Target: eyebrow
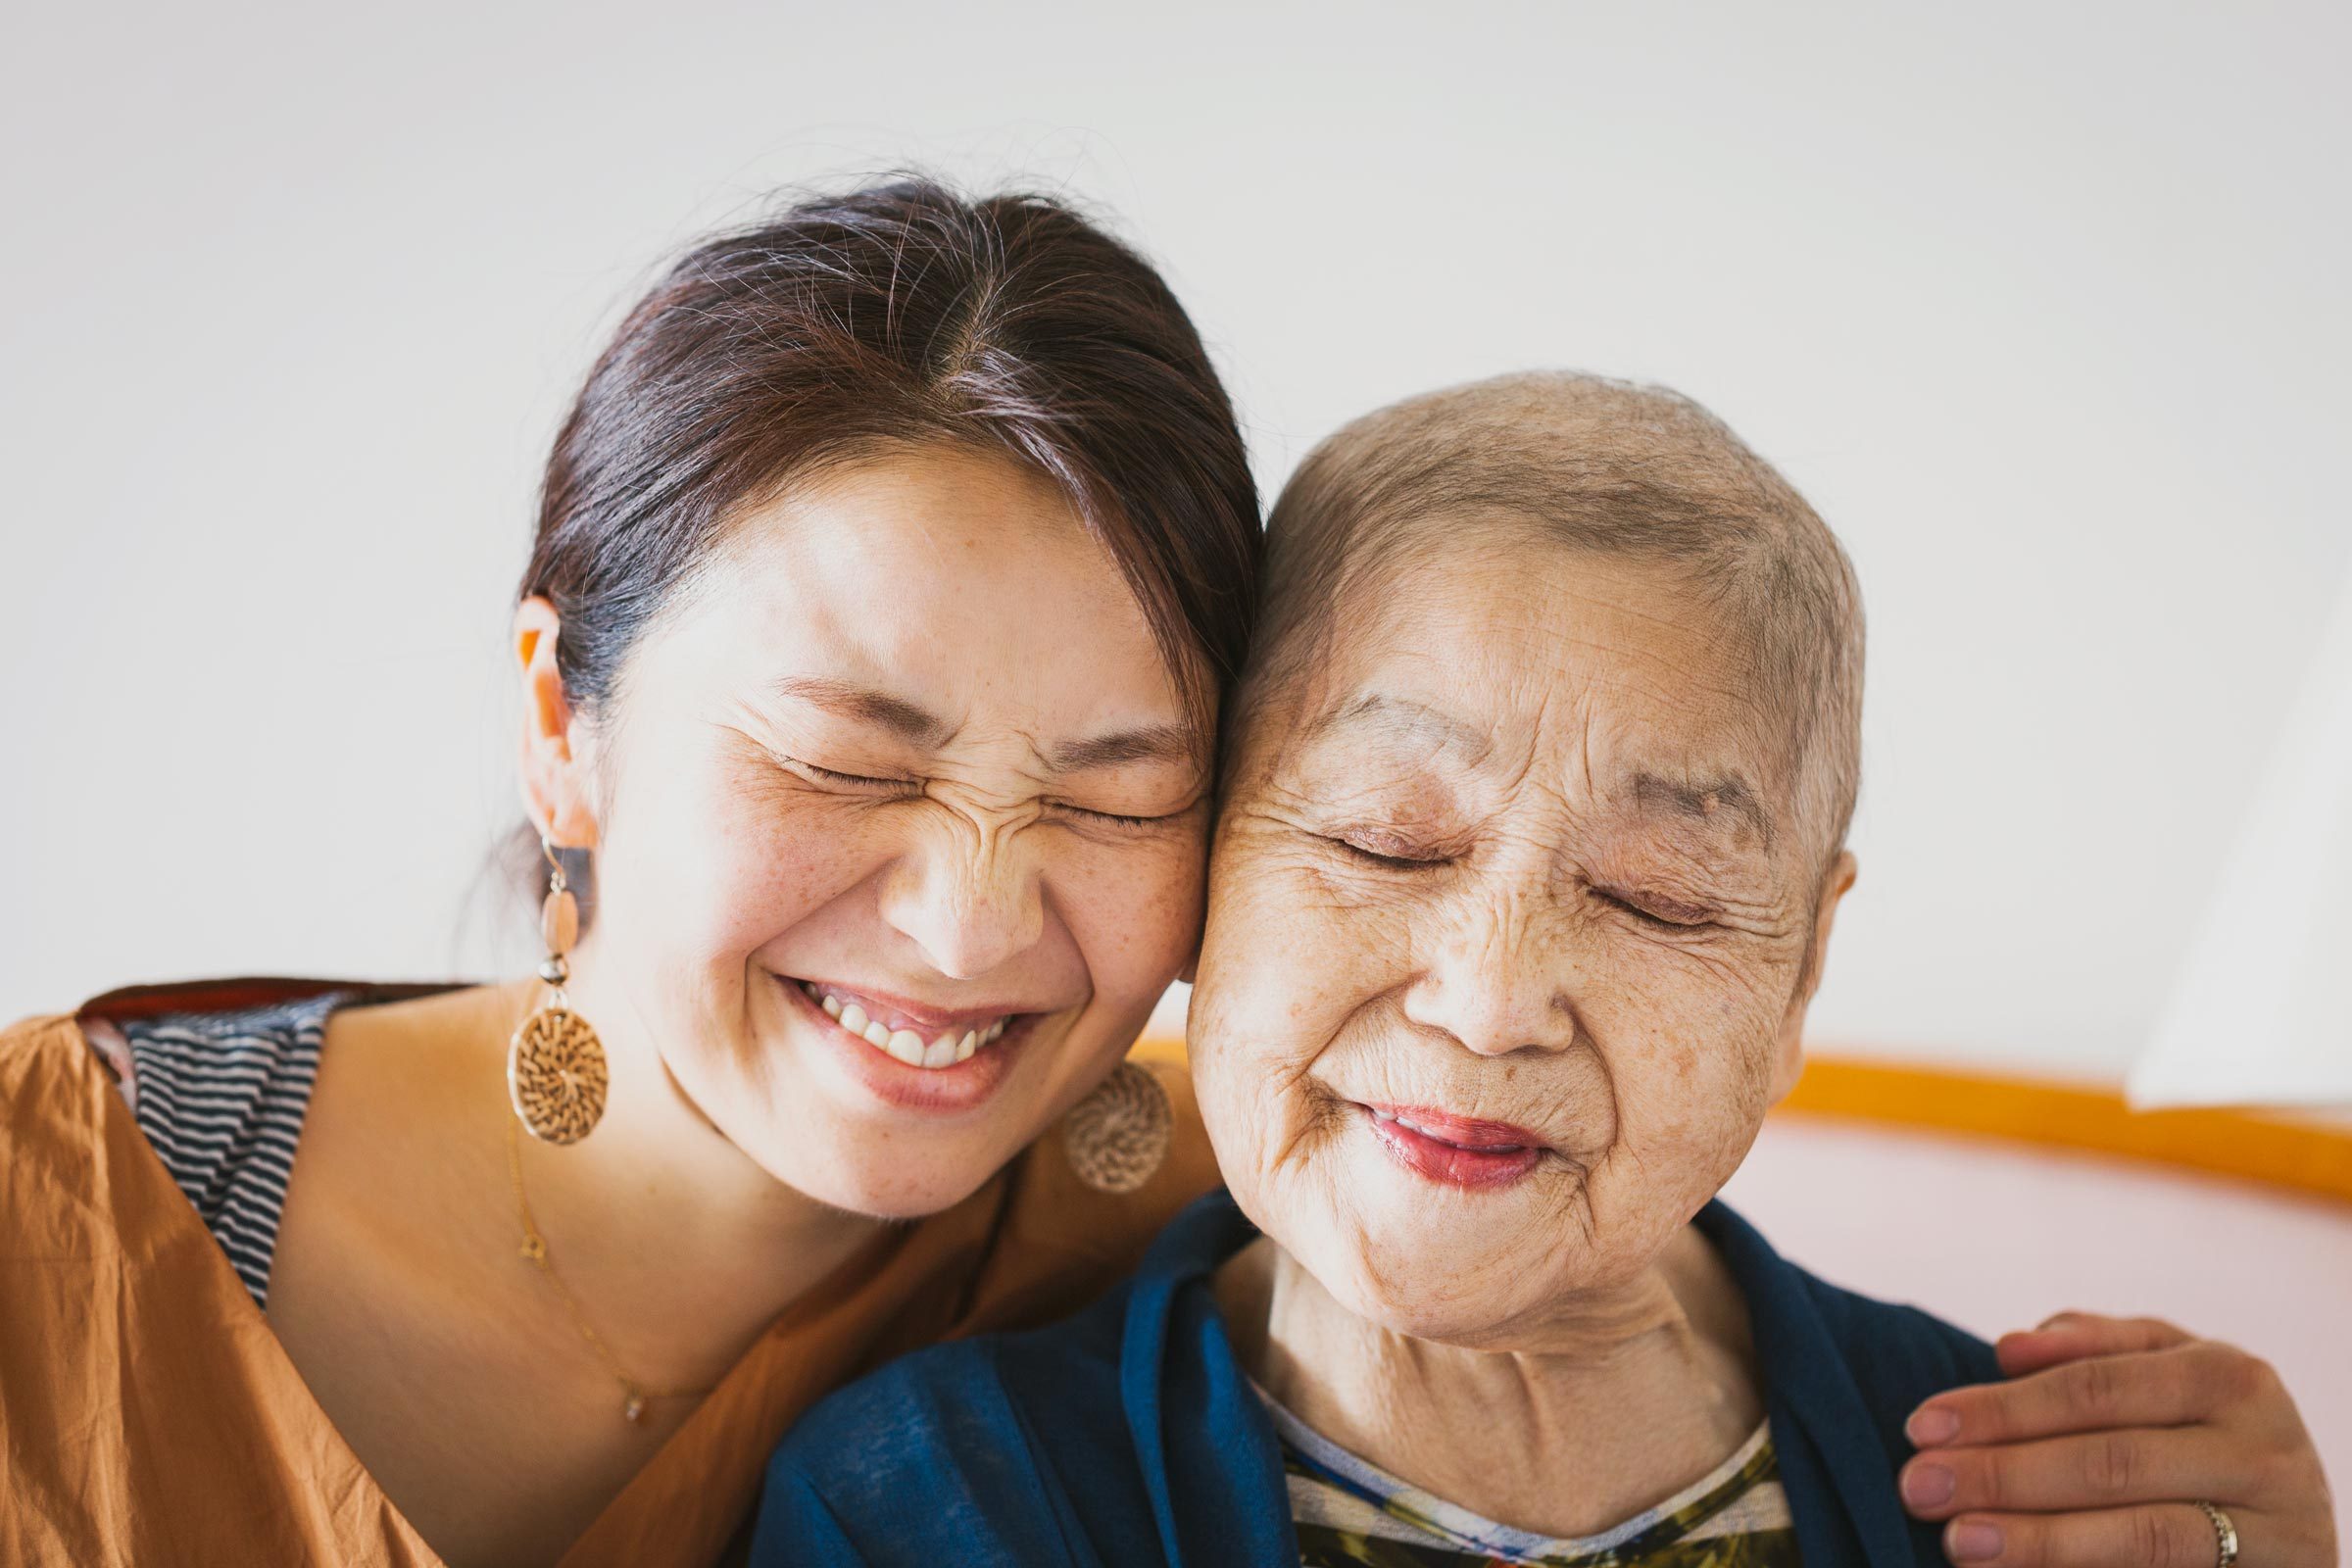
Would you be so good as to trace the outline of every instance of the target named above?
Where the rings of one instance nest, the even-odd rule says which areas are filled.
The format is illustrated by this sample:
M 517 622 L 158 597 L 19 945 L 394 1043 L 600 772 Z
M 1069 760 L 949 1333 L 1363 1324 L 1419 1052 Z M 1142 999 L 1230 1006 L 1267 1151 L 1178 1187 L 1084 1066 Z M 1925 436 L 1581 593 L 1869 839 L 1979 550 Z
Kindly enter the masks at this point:
M 880 689 L 824 677 L 787 676 L 774 683 L 778 692 L 848 718 L 874 724 L 920 748 L 935 748 L 952 736 L 956 726 L 912 702 Z M 1191 762 L 1198 754 L 1197 735 L 1186 725 L 1170 722 L 1144 725 L 1055 746 L 1046 760 L 1054 773 L 1080 772 L 1133 762 Z
M 1057 773 L 1079 772 L 1134 762 L 1192 762 L 1199 752 L 1197 733 L 1183 724 L 1161 722 L 1054 746 L 1048 763 Z
M 786 676 L 775 682 L 774 689 L 781 695 L 797 699 L 840 715 L 885 728 L 911 744 L 934 748 L 953 733 L 955 726 L 916 704 L 877 688 L 817 676 Z
M 1637 809 L 1653 813 L 1663 808 L 1701 825 L 1720 827 L 1727 811 L 1744 820 L 1768 845 L 1774 837 L 1774 823 L 1753 789 L 1737 774 L 1695 781 L 1672 779 L 1646 770 L 1634 774 L 1630 789 Z
M 1383 693 L 1367 693 L 1341 707 L 1328 711 L 1309 726 L 1306 738 L 1311 741 L 1341 727 L 1372 727 L 1395 737 L 1419 737 L 1461 748 L 1474 759 L 1489 750 L 1492 737 L 1462 719 L 1413 700 Z

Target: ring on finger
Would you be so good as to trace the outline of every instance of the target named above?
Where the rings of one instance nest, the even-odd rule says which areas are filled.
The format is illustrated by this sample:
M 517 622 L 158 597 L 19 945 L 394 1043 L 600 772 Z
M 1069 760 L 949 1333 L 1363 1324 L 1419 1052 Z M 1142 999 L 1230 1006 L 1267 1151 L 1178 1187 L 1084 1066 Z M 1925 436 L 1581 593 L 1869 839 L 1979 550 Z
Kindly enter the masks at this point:
M 2206 1515 L 2216 1534 L 2217 1555 L 2216 1568 L 2232 1568 L 2238 1557 L 2239 1546 L 2237 1531 L 2230 1515 L 2223 1509 L 2211 1501 L 2199 1500 L 2194 1504 Z

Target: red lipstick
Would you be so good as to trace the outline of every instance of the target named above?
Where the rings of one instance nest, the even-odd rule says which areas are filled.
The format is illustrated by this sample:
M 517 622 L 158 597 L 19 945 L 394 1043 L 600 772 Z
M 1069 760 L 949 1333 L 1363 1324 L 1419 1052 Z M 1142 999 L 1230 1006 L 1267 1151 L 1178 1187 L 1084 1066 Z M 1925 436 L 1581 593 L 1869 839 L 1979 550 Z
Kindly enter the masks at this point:
M 1538 1134 L 1510 1124 L 1460 1117 L 1430 1107 L 1364 1104 L 1369 1126 L 1387 1152 L 1402 1166 L 1430 1180 L 1460 1187 L 1484 1188 L 1507 1185 L 1531 1173 L 1545 1148 Z

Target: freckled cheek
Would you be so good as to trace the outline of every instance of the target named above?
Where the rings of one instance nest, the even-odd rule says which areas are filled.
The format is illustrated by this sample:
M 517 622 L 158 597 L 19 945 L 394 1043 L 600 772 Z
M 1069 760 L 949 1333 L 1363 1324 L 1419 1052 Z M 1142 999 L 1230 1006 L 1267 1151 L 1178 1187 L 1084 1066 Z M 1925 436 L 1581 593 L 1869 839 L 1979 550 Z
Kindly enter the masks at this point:
M 858 885 L 889 859 L 893 834 L 875 812 L 856 805 L 794 797 L 775 788 L 746 788 L 720 779 L 713 788 L 668 804 L 660 840 L 651 856 L 633 853 L 652 911 L 657 912 L 663 945 L 719 965 L 734 965 Z
M 1121 846 L 1073 843 L 1050 847 L 1042 875 L 1048 898 L 1079 948 L 1098 997 L 1114 1004 L 1151 1005 L 1193 958 L 1200 933 L 1205 895 L 1204 844 L 1200 835 L 1183 835 L 1159 842 Z

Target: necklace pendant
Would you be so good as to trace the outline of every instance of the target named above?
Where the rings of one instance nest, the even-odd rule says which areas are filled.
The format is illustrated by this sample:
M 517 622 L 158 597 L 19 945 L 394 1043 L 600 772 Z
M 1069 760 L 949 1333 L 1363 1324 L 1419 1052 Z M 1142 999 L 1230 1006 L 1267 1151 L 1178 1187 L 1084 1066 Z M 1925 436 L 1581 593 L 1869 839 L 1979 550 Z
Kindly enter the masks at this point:
M 639 1395 L 631 1391 L 626 1396 L 622 1411 L 625 1421 L 631 1424 L 637 1424 L 641 1421 L 645 1408 L 645 1399 Z

